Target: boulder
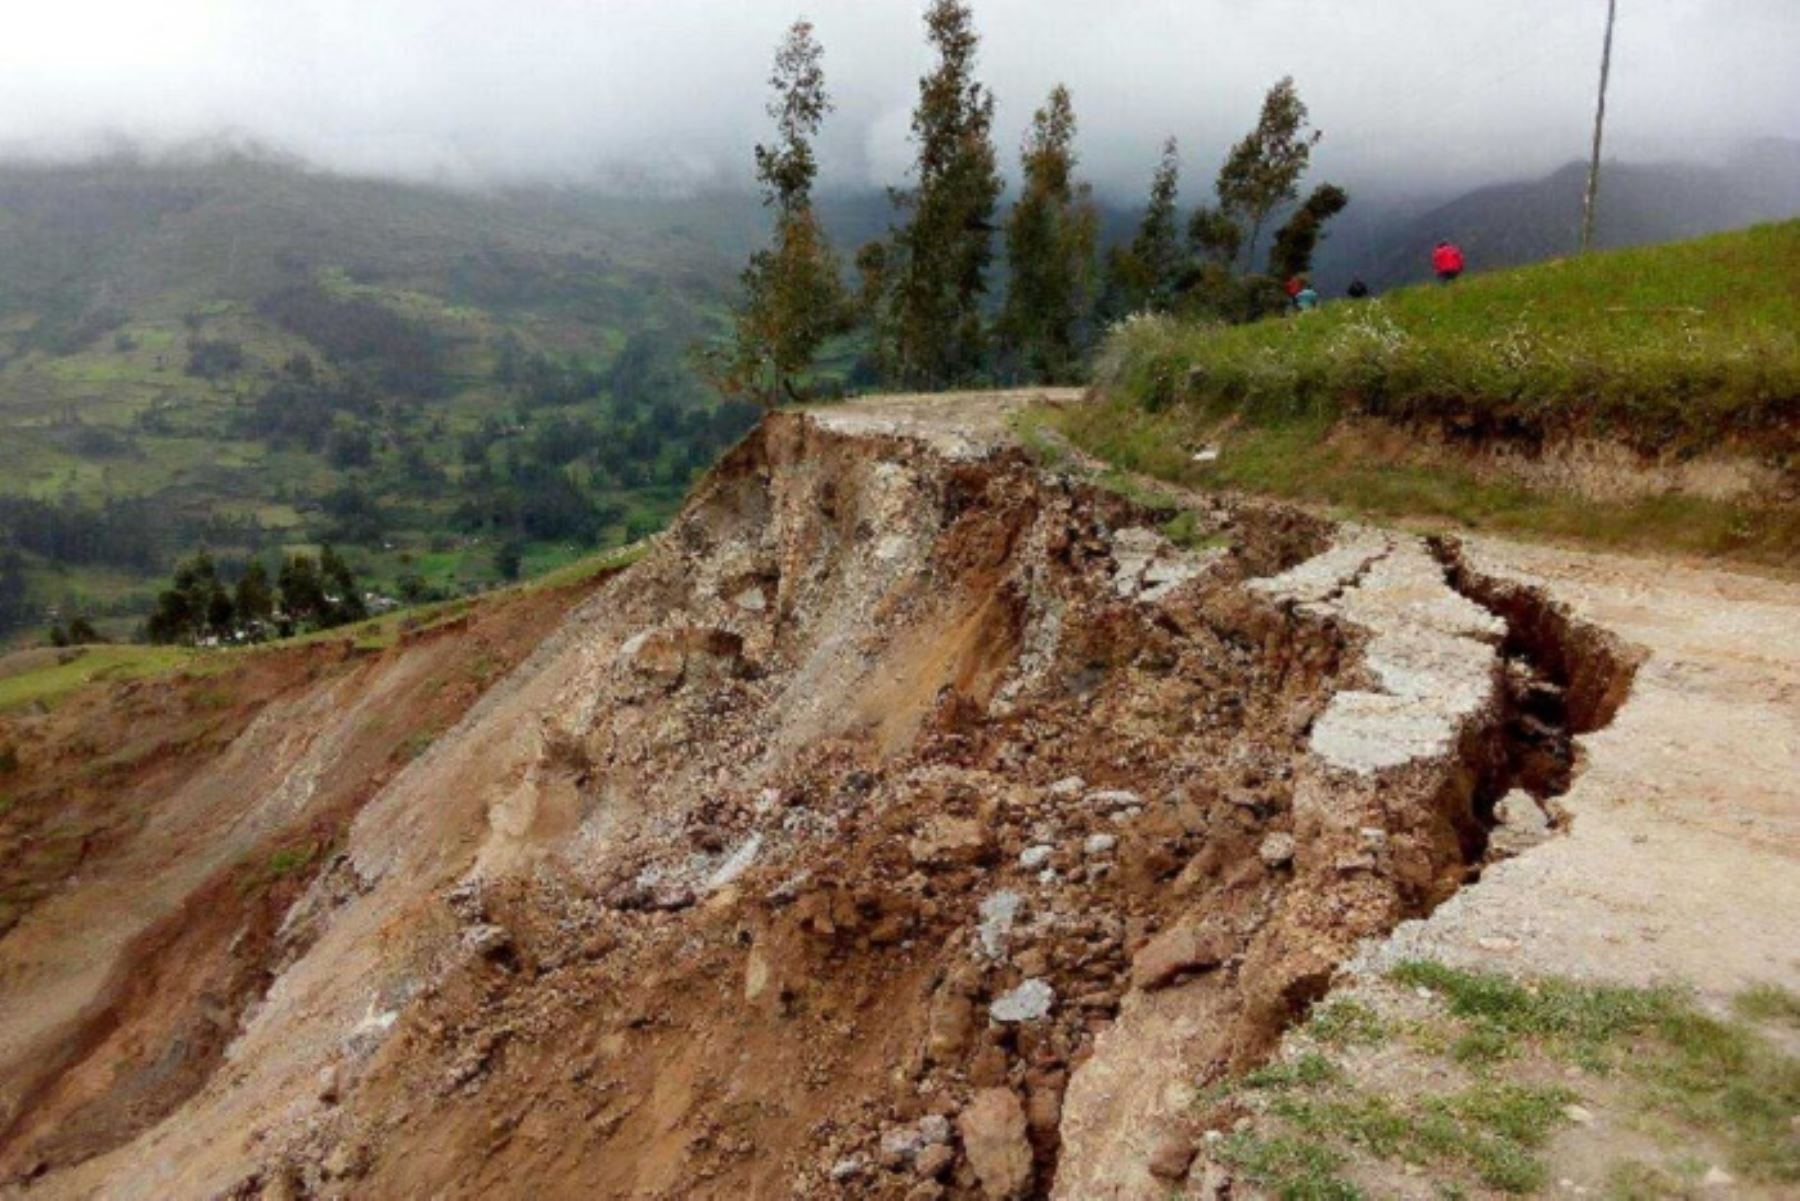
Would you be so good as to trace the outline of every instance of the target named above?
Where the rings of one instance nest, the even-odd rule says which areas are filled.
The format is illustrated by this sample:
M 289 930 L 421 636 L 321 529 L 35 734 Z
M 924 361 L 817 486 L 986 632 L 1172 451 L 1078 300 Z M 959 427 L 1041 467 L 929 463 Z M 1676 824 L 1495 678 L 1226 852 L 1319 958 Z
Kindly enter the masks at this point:
M 1028 1140 L 1025 1114 L 1017 1096 L 1009 1088 L 988 1088 L 977 1093 L 958 1118 L 957 1125 L 970 1163 L 984 1195 L 992 1201 L 1009 1201 L 1022 1195 L 1032 1180 L 1032 1150 Z
M 1139 951 L 1132 964 L 1132 982 L 1138 989 L 1151 990 L 1166 986 L 1185 973 L 1211 969 L 1224 962 L 1233 951 L 1233 941 L 1222 925 L 1213 921 L 1183 921 L 1156 936 Z

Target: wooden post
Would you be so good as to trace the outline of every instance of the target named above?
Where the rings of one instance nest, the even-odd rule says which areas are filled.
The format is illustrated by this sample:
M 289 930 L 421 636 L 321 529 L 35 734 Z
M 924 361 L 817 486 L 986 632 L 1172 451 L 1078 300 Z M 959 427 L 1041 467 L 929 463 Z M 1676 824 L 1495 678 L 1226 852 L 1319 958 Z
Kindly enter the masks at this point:
M 1585 194 L 1580 249 L 1584 254 L 1592 249 L 1601 159 L 1603 130 L 1617 0 L 1608 0 L 1608 8 L 1590 164 Z

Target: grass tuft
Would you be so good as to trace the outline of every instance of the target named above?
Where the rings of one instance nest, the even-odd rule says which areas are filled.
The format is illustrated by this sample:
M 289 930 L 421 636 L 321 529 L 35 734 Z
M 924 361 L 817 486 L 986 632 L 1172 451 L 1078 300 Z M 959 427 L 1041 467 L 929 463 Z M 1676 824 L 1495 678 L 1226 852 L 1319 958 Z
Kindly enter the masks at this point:
M 1222 1145 L 1221 1158 L 1249 1180 L 1267 1189 L 1282 1201 L 1361 1201 L 1364 1193 L 1337 1173 L 1345 1161 L 1342 1155 L 1314 1141 L 1289 1138 L 1263 1138 L 1250 1134 L 1235 1134 Z
M 1345 1047 L 1359 1045 L 1378 1045 L 1386 1040 L 1389 1032 L 1375 1010 L 1360 1002 L 1345 998 L 1328 1000 L 1314 1011 L 1306 1027 L 1308 1034 L 1317 1041 L 1333 1047 Z
M 1760 984 L 1752 987 L 1734 999 L 1734 1013 L 1747 1020 L 1800 1029 L 1800 997 L 1785 988 L 1771 984 Z

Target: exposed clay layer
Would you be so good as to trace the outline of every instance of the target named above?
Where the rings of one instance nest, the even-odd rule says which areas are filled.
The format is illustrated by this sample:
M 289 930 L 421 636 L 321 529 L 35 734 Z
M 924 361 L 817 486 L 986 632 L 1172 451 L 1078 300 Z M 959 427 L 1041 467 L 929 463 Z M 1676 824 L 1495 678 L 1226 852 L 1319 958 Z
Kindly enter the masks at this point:
M 1483 845 L 1482 802 L 1506 776 L 1505 626 L 1445 584 L 1443 568 L 1417 540 L 1354 530 L 1309 563 L 1318 536 L 1278 510 L 1219 504 L 1211 517 L 1231 548 L 1195 556 L 1160 539 L 1143 510 L 977 444 L 934 449 L 910 430 L 776 416 L 719 467 L 654 553 L 580 609 L 506 684 L 360 811 L 339 869 L 315 884 L 287 920 L 296 948 L 209 1082 L 148 1137 L 39 1182 L 32 1192 L 180 1195 L 553 1195 L 741 1197 L 1159 1196 L 1149 1146 L 1204 1081 L 1258 1061 L 1362 939 L 1430 910 L 1462 884 Z

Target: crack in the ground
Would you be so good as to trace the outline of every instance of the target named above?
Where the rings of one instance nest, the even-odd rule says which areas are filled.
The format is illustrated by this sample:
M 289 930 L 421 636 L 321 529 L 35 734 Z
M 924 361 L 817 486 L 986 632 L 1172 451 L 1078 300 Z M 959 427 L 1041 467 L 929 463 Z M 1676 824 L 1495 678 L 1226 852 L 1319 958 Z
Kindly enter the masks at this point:
M 1576 737 L 1608 726 L 1628 696 L 1645 652 L 1598 626 L 1575 617 L 1567 605 L 1550 598 L 1542 589 L 1481 573 L 1471 566 L 1459 540 L 1436 536 L 1426 541 L 1431 553 L 1443 567 L 1447 585 L 1500 619 L 1506 630 L 1500 649 L 1504 665 L 1500 732 L 1504 745 L 1500 771 L 1477 792 L 1477 813 L 1491 833 L 1497 824 L 1496 809 L 1515 789 L 1527 793 L 1550 825 L 1563 826 L 1569 818 L 1547 804 L 1568 792 L 1581 766 Z

